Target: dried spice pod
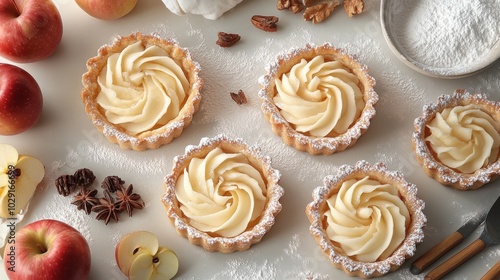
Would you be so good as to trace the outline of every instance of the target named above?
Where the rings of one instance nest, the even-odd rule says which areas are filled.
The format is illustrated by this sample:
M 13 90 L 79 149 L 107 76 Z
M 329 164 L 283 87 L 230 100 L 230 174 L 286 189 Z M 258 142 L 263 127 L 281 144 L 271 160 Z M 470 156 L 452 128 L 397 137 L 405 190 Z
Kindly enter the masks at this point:
M 119 205 L 119 210 L 121 211 L 126 210 L 130 218 L 132 215 L 133 209 L 139 209 L 139 210 L 144 208 L 144 203 L 140 195 L 136 193 L 133 192 L 133 185 L 131 184 L 126 188 L 122 186 L 119 190 L 116 191 L 117 201 Z
M 104 191 L 104 198 L 100 198 L 98 199 L 99 203 L 96 205 L 92 207 L 92 212 L 96 212 L 97 214 L 96 219 L 99 220 L 104 220 L 106 225 L 108 224 L 111 219 L 114 219 L 117 223 L 119 220 L 118 215 L 120 211 L 119 209 L 119 205 L 114 199 L 109 191 L 105 190 Z
M 72 175 L 60 175 L 55 181 L 55 185 L 57 189 L 58 193 L 64 196 L 68 196 L 70 194 L 76 189 L 77 185 L 76 178 Z
M 98 204 L 99 204 L 99 199 L 95 197 L 97 194 L 97 189 L 91 189 L 87 190 L 85 187 L 80 190 L 78 194 L 74 196 L 73 200 L 71 203 L 74 205 L 76 205 L 78 210 L 82 210 L 88 215 L 91 213 L 92 207 Z
M 94 181 L 96 177 L 95 176 L 92 171 L 86 168 L 80 168 L 82 169 L 78 169 L 74 174 L 75 180 L 76 178 L 76 184 L 81 187 L 86 187 L 91 185 Z
M 105 190 L 109 191 L 110 193 L 114 193 L 122 187 L 125 182 L 119 177 L 117 176 L 106 176 L 101 185 L 101 187 Z

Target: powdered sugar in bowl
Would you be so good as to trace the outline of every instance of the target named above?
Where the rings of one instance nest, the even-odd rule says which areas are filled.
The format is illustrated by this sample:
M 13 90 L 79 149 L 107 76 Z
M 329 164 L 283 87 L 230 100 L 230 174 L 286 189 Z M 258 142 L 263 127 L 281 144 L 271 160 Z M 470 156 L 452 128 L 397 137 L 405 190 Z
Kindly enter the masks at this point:
M 458 4 L 453 0 L 444 0 L 440 1 L 428 0 L 382 0 L 380 14 L 383 33 L 390 48 L 399 59 L 411 68 L 425 75 L 441 78 L 458 78 L 472 75 L 486 68 L 500 58 L 500 28 L 497 23 L 500 16 L 500 0 L 469 0 Z

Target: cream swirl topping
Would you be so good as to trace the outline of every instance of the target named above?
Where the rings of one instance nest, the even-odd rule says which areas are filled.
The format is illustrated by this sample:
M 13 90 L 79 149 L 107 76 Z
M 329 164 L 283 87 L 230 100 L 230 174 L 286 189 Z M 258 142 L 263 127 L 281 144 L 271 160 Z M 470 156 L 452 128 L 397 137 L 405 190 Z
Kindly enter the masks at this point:
M 240 153 L 225 153 L 219 148 L 215 148 L 203 158 L 194 158 L 190 161 L 189 165 L 179 177 L 176 183 L 175 190 L 177 198 L 180 203 L 180 208 L 184 215 L 190 219 L 189 224 L 201 231 L 213 233 L 225 237 L 234 237 L 244 232 L 252 222 L 256 220 L 263 212 L 266 202 L 266 184 L 260 172 L 250 164 L 244 155 Z
M 189 83 L 182 69 L 162 48 L 155 46 L 144 47 L 140 41 L 126 47 L 122 52 L 113 54 L 108 57 L 106 66 L 101 72 L 98 80 L 101 90 L 96 99 L 98 104 L 104 109 L 107 120 L 122 127 L 132 134 L 137 134 L 166 124 L 177 116 L 186 99 L 186 94 L 189 88 Z
M 382 184 L 375 180 L 366 177 L 360 180 L 353 179 L 345 181 L 340 188 L 338 193 L 330 197 L 327 201 L 328 209 L 325 213 L 327 224 L 326 233 L 332 241 L 337 242 L 346 255 L 364 262 L 372 262 L 385 259 L 391 255 L 400 245 L 406 237 L 406 231 L 410 223 L 410 215 L 408 209 L 398 194 L 397 187 L 389 184 Z
M 308 61 L 303 59 L 291 68 L 290 72 L 283 74 L 281 78 L 275 79 L 277 93 L 273 100 L 276 105 L 281 111 L 282 117 L 299 132 L 306 133 L 316 137 L 335 136 L 345 133 L 350 126 L 359 118 L 364 105 L 362 90 L 360 89 L 358 77 L 352 73 L 339 61 L 326 61 L 321 54 Z
M 435 153 L 440 162 L 463 173 L 473 173 L 477 170 L 497 160 L 499 156 L 500 138 L 500 123 L 496 121 L 487 113 L 478 108 L 473 104 L 463 106 L 456 106 L 452 108 L 445 108 L 441 113 L 437 113 L 435 117 L 427 126 L 430 130 L 430 134 L 426 139 Z

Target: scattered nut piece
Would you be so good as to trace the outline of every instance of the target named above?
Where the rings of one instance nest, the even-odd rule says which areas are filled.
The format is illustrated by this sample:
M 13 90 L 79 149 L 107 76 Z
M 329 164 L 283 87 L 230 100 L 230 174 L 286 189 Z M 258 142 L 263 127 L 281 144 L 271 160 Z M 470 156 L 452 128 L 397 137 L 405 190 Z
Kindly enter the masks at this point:
M 246 104 L 247 102 L 246 96 L 242 90 L 239 90 L 238 93 L 230 92 L 231 98 L 239 105 Z
M 290 4 L 291 0 L 277 0 L 277 4 L 276 6 L 278 10 L 282 10 L 287 9 L 289 8 L 291 3 Z
M 340 2 L 337 0 L 333 0 L 335 1 L 327 2 L 323 2 L 310 7 L 307 7 L 303 15 L 304 19 L 308 21 L 312 21 L 315 24 L 319 23 L 326 19 L 336 7 L 340 5 Z
M 332 12 L 336 7 L 340 5 L 341 0 L 277 0 L 277 9 L 280 10 L 288 9 L 294 13 L 298 13 L 304 10 L 303 14 L 303 18 L 308 21 L 312 21 L 314 23 L 318 23 L 326 19 Z M 344 8 L 348 16 L 351 17 L 354 15 L 360 14 L 364 12 L 364 0 L 344 0 L 343 2 Z
M 304 5 L 301 4 L 299 0 L 278 0 L 277 3 L 277 9 L 280 10 L 288 9 L 289 10 L 293 13 L 295 14 L 300 12 L 304 9 Z
M 348 16 L 351 17 L 354 15 L 361 14 L 364 10 L 364 1 L 362 0 L 344 0 L 344 8 Z
M 277 23 L 279 20 L 279 18 L 275 16 L 271 16 L 254 15 L 251 19 L 252 24 L 256 27 L 264 31 L 269 32 L 276 32 L 277 30 Z
M 320 0 L 302 0 L 302 4 L 306 7 L 308 7 L 318 4 L 318 2 L 322 1 Z
M 241 38 L 240 35 L 236 34 L 222 32 L 218 32 L 218 39 L 216 42 L 216 44 L 222 47 L 228 47 L 232 46 L 238 42 Z

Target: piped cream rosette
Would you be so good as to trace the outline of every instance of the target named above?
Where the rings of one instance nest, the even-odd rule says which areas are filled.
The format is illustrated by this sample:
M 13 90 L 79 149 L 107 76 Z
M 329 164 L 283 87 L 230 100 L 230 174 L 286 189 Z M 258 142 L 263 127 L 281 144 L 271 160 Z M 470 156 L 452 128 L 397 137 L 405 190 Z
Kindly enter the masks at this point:
M 87 113 L 99 131 L 105 135 L 109 141 L 119 144 L 121 148 L 138 150 L 153 149 L 171 142 L 173 138 L 178 137 L 186 126 L 190 124 L 193 114 L 198 110 L 201 94 L 202 81 L 198 75 L 200 68 L 198 64 L 192 60 L 188 50 L 181 48 L 175 41 L 162 39 L 156 36 L 136 33 L 125 37 L 117 37 L 112 45 L 107 45 L 100 48 L 96 57 L 90 58 L 87 62 L 88 72 L 83 75 L 82 80 L 84 86 L 81 95 Z
M 471 190 L 476 189 L 496 179 L 500 173 L 500 103 L 488 100 L 484 94 L 473 94 L 459 90 L 451 95 L 443 95 L 438 98 L 437 104 L 425 105 L 423 115 L 415 120 L 415 131 L 413 135 L 413 146 L 418 160 L 428 175 L 442 184 L 461 190 Z
M 414 255 L 417 245 L 423 241 L 424 235 L 423 229 L 426 223 L 426 218 L 423 212 L 424 202 L 416 196 L 417 192 L 416 186 L 406 181 L 401 173 L 389 171 L 383 163 L 372 165 L 365 161 L 358 161 L 355 166 L 343 165 L 336 176 L 327 176 L 324 180 L 324 185 L 316 188 L 313 193 L 313 201 L 307 205 L 306 213 L 311 223 L 310 231 L 318 243 L 322 251 L 334 267 L 341 269 L 348 275 L 364 278 L 379 277 L 397 269 L 404 263 L 406 259 Z
M 283 188 L 279 185 L 280 173 L 271 167 L 270 158 L 262 155 L 259 149 L 247 146 L 241 139 L 230 139 L 222 134 L 213 138 L 203 138 L 198 146 L 188 146 L 184 155 L 175 157 L 171 175 L 166 176 L 164 184 L 166 192 L 162 199 L 166 209 L 168 217 L 181 235 L 189 239 L 191 243 L 201 246 L 208 251 L 217 251 L 224 253 L 247 250 L 252 244 L 258 243 L 274 223 L 275 216 L 282 210 L 279 201 L 284 192 Z
M 262 110 L 267 120 L 271 123 L 273 131 L 282 137 L 286 143 L 301 151 L 306 151 L 313 155 L 322 154 L 326 155 L 344 150 L 355 143 L 360 136 L 368 129 L 371 119 L 376 115 L 374 106 L 378 100 L 378 96 L 374 90 L 375 81 L 368 73 L 367 67 L 345 52 L 336 48 L 329 44 L 319 46 L 308 45 L 300 49 L 293 49 L 289 52 L 278 55 L 277 60 L 267 66 L 267 74 L 258 79 L 262 88 L 259 93 L 262 100 Z

